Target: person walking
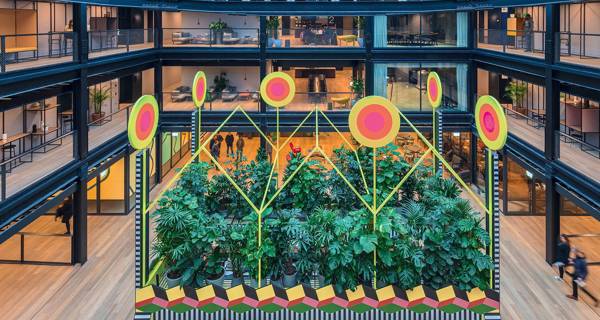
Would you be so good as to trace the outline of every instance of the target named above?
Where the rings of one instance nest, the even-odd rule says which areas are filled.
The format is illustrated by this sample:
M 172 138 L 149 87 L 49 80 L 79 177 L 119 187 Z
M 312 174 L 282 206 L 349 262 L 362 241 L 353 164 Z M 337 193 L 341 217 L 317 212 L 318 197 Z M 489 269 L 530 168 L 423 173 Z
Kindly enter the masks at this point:
M 575 258 L 573 259 L 574 271 L 572 278 L 572 295 L 567 295 L 567 297 L 574 300 L 578 300 L 578 289 L 580 288 L 593 300 L 596 307 L 598 306 L 598 299 L 585 289 L 586 285 L 585 281 L 588 275 L 588 265 L 587 260 L 585 254 L 581 250 L 575 249 Z
M 70 229 L 70 219 L 72 218 L 73 214 L 73 203 L 72 198 L 70 195 L 57 209 L 55 215 L 55 220 L 59 218 L 61 218 L 61 222 L 65 224 L 66 228 L 67 231 L 64 233 L 68 235 L 71 234 Z
M 523 24 L 524 29 L 525 43 L 525 51 L 528 52 L 532 52 L 533 37 L 533 33 L 534 23 L 530 14 L 526 14 L 525 17 L 524 26 Z
M 559 242 L 557 248 L 557 259 L 553 265 L 557 267 L 559 272 L 559 276 L 555 276 L 555 280 L 564 281 L 564 275 L 565 269 L 569 262 L 570 255 L 571 249 L 570 242 L 568 238 L 565 234 L 561 234 L 559 238 Z
M 228 133 L 225 138 L 226 145 L 227 149 L 226 152 L 228 157 L 234 157 L 233 145 L 234 141 L 234 137 L 232 133 Z
M 238 133 L 238 138 L 236 144 L 236 159 L 237 161 L 241 161 L 243 156 L 243 151 L 245 143 L 241 134 Z

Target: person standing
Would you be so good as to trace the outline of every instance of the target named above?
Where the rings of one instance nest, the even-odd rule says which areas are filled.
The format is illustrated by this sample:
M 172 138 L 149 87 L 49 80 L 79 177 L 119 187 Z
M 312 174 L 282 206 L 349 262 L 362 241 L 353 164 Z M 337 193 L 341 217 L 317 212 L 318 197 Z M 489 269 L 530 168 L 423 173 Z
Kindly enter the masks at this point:
M 243 156 L 243 151 L 245 143 L 241 134 L 239 132 L 238 134 L 238 138 L 236 144 L 236 159 L 237 161 L 241 161 Z
M 564 276 L 565 268 L 568 264 L 571 250 L 570 242 L 568 238 L 565 234 L 561 234 L 559 238 L 559 242 L 557 248 L 557 259 L 553 265 L 557 267 L 559 271 L 559 276 L 555 276 L 555 280 L 564 281 Z
M 218 154 L 216 155 L 220 156 L 220 152 L 222 144 L 222 143 L 224 139 L 220 134 L 217 134 L 217 138 L 218 150 Z
M 227 148 L 226 152 L 228 157 L 232 157 L 234 156 L 233 145 L 234 141 L 234 137 L 232 133 L 228 133 L 225 138 L 225 140 Z
M 213 161 L 216 169 L 219 171 L 219 169 L 217 165 L 217 163 L 219 156 L 219 145 L 218 141 L 215 137 L 211 142 L 210 152 L 212 156 L 214 159 Z
M 64 233 L 68 235 L 71 233 L 70 230 L 70 219 L 72 218 L 73 214 L 73 203 L 72 198 L 70 195 L 57 209 L 55 215 L 55 220 L 60 217 L 61 218 L 61 222 L 65 224 L 66 228 L 66 230 L 68 230 Z
M 530 14 L 526 14 L 525 17 L 524 26 L 525 46 L 525 51 L 528 52 L 532 52 L 533 34 L 534 23 Z
M 272 162 L 272 153 L 273 149 L 270 143 L 268 142 L 266 142 L 265 145 L 265 150 L 268 157 L 268 161 L 271 162 Z

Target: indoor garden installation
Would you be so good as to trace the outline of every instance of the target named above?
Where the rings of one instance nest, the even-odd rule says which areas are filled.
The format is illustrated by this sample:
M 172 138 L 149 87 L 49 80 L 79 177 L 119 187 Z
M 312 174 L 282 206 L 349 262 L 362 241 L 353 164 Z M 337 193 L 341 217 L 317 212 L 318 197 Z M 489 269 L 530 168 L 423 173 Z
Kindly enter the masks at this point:
M 432 155 L 447 164 L 435 149 L 389 101 L 380 97 L 366 97 L 357 102 L 350 114 L 349 122 L 353 140 L 348 142 L 322 111 L 314 109 L 305 120 L 314 118 L 314 146 L 304 152 L 291 151 L 282 170 L 276 170 L 280 164 L 278 153 L 287 152 L 289 140 L 298 130 L 286 139 L 280 138 L 278 122 L 275 138 L 266 135 L 255 125 L 266 147 L 257 150 L 255 159 L 240 158 L 221 163 L 211 155 L 208 144 L 226 122 L 199 144 L 191 159 L 175 177 L 170 187 L 151 205 L 155 236 L 152 246 L 154 260 L 148 265 L 151 270 L 136 293 L 136 308 L 142 312 L 154 312 L 165 308 L 179 313 L 195 309 L 210 312 L 226 309 L 243 312 L 253 309 L 274 312 L 283 309 L 302 312 L 317 308 L 328 313 L 346 309 L 360 312 L 377 309 L 387 312 L 395 312 L 406 309 L 421 313 L 436 309 L 451 313 L 466 309 L 478 313 L 498 312 L 498 293 L 492 289 L 491 275 L 494 265 L 487 250 L 491 242 L 484 215 L 473 209 L 471 202 L 461 196 L 464 190 L 458 183 L 424 164 L 424 158 Z M 284 73 L 272 73 L 261 84 L 262 98 L 275 108 L 288 104 L 294 93 L 293 81 Z M 400 128 L 401 119 L 413 129 L 428 148 L 418 159 L 406 160 L 400 148 L 394 142 Z M 323 151 L 319 139 L 319 117 L 324 118 L 339 134 L 342 144 L 330 154 Z M 200 88 L 193 101 L 203 101 L 203 75 L 199 74 L 194 86 Z M 241 112 L 254 124 L 244 110 L 238 107 L 232 113 Z M 200 154 L 205 154 L 211 161 L 200 161 Z M 277 154 L 271 160 L 268 149 Z

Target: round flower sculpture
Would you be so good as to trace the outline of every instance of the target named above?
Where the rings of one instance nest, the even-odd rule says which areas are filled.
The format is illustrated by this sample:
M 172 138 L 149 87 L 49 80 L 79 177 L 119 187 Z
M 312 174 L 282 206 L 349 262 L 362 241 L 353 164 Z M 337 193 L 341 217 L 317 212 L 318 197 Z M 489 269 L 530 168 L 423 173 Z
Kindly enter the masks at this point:
M 141 96 L 134 105 L 131 111 L 128 122 L 128 135 L 129 141 L 132 147 L 138 150 L 147 148 L 151 143 L 155 135 L 158 125 L 159 112 L 158 111 L 158 104 L 155 98 L 150 95 Z
M 207 88 L 207 82 L 205 73 L 201 71 L 198 71 L 195 76 L 193 83 L 192 94 L 193 101 L 195 106 L 199 108 L 202 106 L 206 98 Z
M 362 145 L 373 148 L 381 147 L 393 142 L 400 128 L 400 117 L 396 108 L 389 100 L 379 96 L 369 96 L 358 101 L 353 107 L 349 116 L 349 125 L 352 136 Z
M 492 150 L 499 150 L 503 148 L 506 142 L 507 136 L 507 122 L 505 114 L 499 102 L 493 96 L 481 96 L 476 105 L 475 115 L 476 125 L 480 139 L 483 141 L 486 146 Z
M 295 84 L 292 78 L 287 74 L 283 72 L 274 72 L 266 76 L 261 82 L 260 91 L 262 99 L 269 105 L 275 108 L 280 108 L 285 106 L 292 102 L 295 94 Z
M 441 105 L 442 99 L 442 88 L 441 81 L 439 75 L 435 72 L 430 72 L 427 79 L 427 96 L 430 103 L 433 109 L 437 108 Z

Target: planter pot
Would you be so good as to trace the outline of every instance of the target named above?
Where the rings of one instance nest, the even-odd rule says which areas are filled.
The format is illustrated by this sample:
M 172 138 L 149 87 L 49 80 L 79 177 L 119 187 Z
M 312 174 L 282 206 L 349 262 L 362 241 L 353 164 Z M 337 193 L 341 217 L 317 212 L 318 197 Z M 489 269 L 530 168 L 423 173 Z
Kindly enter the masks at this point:
M 282 46 L 282 41 L 278 39 L 272 39 L 272 43 L 274 47 L 279 48 Z
M 297 283 L 297 272 L 294 272 L 294 273 L 290 275 L 285 275 L 284 273 L 283 280 L 283 285 L 285 288 L 289 288 L 295 286 Z
M 360 48 L 364 47 L 364 38 L 358 38 L 358 43 L 359 47 L 362 47 Z
M 225 276 L 225 272 L 222 272 L 222 273 L 219 278 L 213 279 L 208 279 L 207 277 L 206 282 L 209 284 L 211 284 L 216 286 L 223 287 Z
M 239 277 L 232 277 L 231 283 L 231 287 L 234 287 L 243 284 L 243 276 Z
M 97 113 L 95 112 L 91 114 L 92 122 L 96 122 L 105 117 L 105 112 L 101 112 Z
M 179 276 L 173 279 L 169 272 L 167 272 L 166 277 L 165 275 L 167 286 L 168 288 L 172 288 L 178 286 L 180 283 L 182 276 Z
M 215 44 L 222 44 L 223 42 L 223 31 L 219 30 L 217 31 L 213 31 L 214 40 Z
M 251 287 L 255 288 L 259 288 L 257 279 L 252 278 L 250 281 Z M 260 287 L 262 287 L 266 286 L 266 279 L 263 278 L 261 281 Z
M 280 279 L 271 279 L 271 284 L 272 284 L 279 287 L 283 288 L 284 287 L 283 284 L 282 278 L 278 278 Z
M 318 283 L 318 287 L 321 288 L 325 286 L 325 277 L 321 275 L 318 275 L 317 277 Z

